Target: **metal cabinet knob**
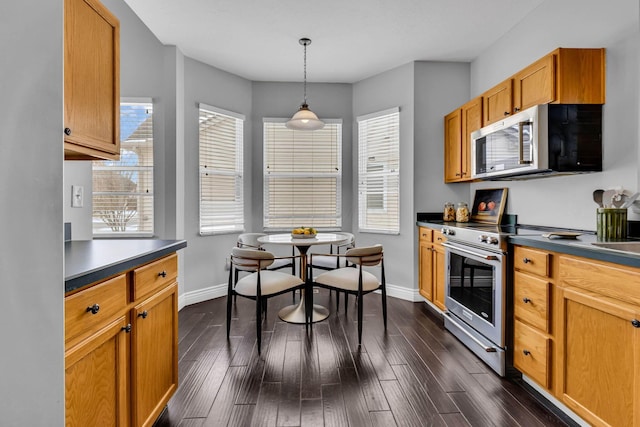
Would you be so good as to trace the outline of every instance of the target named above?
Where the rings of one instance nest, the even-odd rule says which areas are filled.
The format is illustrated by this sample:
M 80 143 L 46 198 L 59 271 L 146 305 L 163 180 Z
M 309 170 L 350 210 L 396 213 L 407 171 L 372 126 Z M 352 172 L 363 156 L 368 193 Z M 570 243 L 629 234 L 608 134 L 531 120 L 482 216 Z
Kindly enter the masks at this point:
M 531 262 L 531 260 L 525 257 L 524 259 L 523 257 L 523 263 L 524 263 L 526 264 Z
M 524 304 L 525 303 L 530 303 L 531 301 L 529 298 L 525 297 L 523 299 Z
M 506 116 L 510 115 L 510 113 L 506 111 L 504 112 L 504 116 Z
M 146 310 L 142 312 L 137 315 L 139 317 L 143 317 L 141 318 L 146 319 L 148 315 L 148 310 L 147 312 Z
M 96 315 L 99 311 L 100 307 L 98 304 L 94 304 L 91 306 L 87 307 L 86 312 L 92 312 L 90 313 Z
M 640 328 L 640 321 L 636 319 L 633 319 L 631 322 L 632 325 L 636 328 Z
M 526 357 L 527 356 L 531 354 L 529 350 L 525 349 L 524 348 L 523 353 Z
M 70 128 L 66 127 L 64 129 L 64 134 L 68 136 L 71 135 L 72 132 Z
M 130 333 L 132 328 L 132 326 L 130 323 L 125 326 L 121 328 L 121 330 L 127 332 L 125 333 Z
M 163 270 L 162 272 L 158 273 L 158 276 L 160 276 L 164 278 L 168 275 L 167 274 L 166 271 Z
M 521 109 L 519 107 L 515 107 L 514 110 L 514 112 L 519 112 Z

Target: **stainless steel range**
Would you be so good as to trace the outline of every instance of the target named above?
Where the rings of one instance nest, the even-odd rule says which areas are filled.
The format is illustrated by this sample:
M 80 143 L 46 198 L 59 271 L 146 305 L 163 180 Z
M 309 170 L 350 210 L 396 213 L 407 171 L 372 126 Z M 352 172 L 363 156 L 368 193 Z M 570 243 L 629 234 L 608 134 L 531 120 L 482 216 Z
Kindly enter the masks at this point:
M 510 293 L 507 277 L 507 260 L 508 236 L 515 234 L 540 234 L 540 231 L 520 229 L 515 226 L 500 226 L 472 223 L 465 224 L 455 223 L 455 225 L 443 225 L 441 230 L 447 237 L 447 241 L 442 245 L 446 247 L 445 268 L 445 305 L 447 310 L 444 319 L 445 328 L 451 332 L 498 374 L 504 376 L 506 372 L 506 351 L 507 297 Z

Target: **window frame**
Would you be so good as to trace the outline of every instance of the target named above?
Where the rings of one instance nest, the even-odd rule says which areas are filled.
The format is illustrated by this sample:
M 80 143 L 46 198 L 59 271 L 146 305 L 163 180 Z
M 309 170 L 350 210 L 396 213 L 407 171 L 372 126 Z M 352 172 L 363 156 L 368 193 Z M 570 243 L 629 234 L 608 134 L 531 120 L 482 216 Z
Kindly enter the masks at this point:
M 246 220 L 245 215 L 244 183 L 245 178 L 244 165 L 244 127 L 246 123 L 246 116 L 242 114 L 227 110 L 204 103 L 198 103 L 198 202 L 199 236 L 208 236 L 241 233 L 245 231 Z M 233 172 L 208 168 L 202 164 L 201 157 L 202 147 L 203 142 L 201 139 L 201 114 L 202 110 L 221 116 L 236 120 L 235 149 L 236 156 L 234 160 L 235 168 Z M 234 203 L 236 205 L 235 213 L 241 215 L 240 221 L 233 220 L 225 224 L 219 225 L 203 222 L 203 175 L 205 176 L 212 172 L 221 176 L 235 176 L 234 184 L 236 200 Z
M 337 172 L 333 174 L 321 173 L 311 173 L 307 174 L 295 173 L 288 173 L 284 172 L 279 175 L 271 172 L 267 170 L 268 163 L 268 124 L 281 124 L 284 126 L 288 119 L 282 118 L 265 117 L 263 120 L 263 157 L 262 161 L 263 173 L 263 229 L 266 231 L 287 231 L 294 227 L 306 226 L 315 228 L 320 231 L 338 231 L 342 229 L 343 213 L 343 157 L 342 153 L 343 145 L 343 132 L 344 128 L 342 119 L 323 119 L 326 131 L 326 125 L 333 125 L 337 126 L 335 133 L 335 140 L 336 148 L 335 152 Z M 336 180 L 335 216 L 329 218 L 335 218 L 335 224 L 327 226 L 317 225 L 310 223 L 298 224 L 294 217 L 289 217 L 291 224 L 290 226 L 270 225 L 268 216 L 270 203 L 269 194 L 269 176 L 278 176 L 304 179 L 318 177 L 334 176 Z M 309 131 L 300 131 L 285 129 L 279 129 L 282 131 L 306 133 L 311 132 L 321 132 L 324 130 Z
M 400 197 L 400 107 L 395 107 L 384 110 L 360 116 L 356 118 L 358 135 L 357 139 L 358 149 L 358 175 L 357 179 L 358 185 L 358 231 L 362 233 L 389 234 L 400 235 L 401 206 Z M 362 125 L 368 125 L 375 120 L 381 119 L 391 115 L 396 115 L 394 128 L 390 128 L 396 143 L 384 150 L 393 157 L 389 160 L 371 159 L 368 153 L 372 150 L 372 141 L 363 139 L 369 136 L 363 134 Z M 396 198 L 397 212 L 394 217 L 389 218 L 396 223 L 386 227 L 377 227 L 369 222 L 369 214 L 390 214 L 390 198 Z M 368 183 L 371 178 L 382 181 L 382 191 L 374 193 L 382 195 L 383 209 L 368 207 L 368 190 Z M 373 165 L 381 165 L 383 171 L 375 172 L 372 176 L 368 169 Z M 397 168 L 392 166 L 397 163 Z M 378 147 L 383 146 L 378 143 Z
M 140 238 L 144 238 L 153 237 L 155 232 L 155 163 L 154 148 L 155 144 L 154 123 L 154 105 L 153 98 L 147 97 L 122 97 L 120 100 L 120 115 L 124 104 L 131 104 L 148 105 L 151 110 L 151 165 L 142 166 L 138 165 L 134 166 L 127 166 L 123 165 L 115 166 L 96 166 L 96 162 L 101 162 L 104 160 L 96 161 L 92 161 L 92 237 L 96 239 L 107 239 L 133 237 Z M 150 221 L 152 230 L 139 232 L 133 231 L 117 232 L 113 231 L 109 232 L 96 233 L 93 227 L 95 203 L 95 197 L 103 194 L 116 193 L 118 192 L 96 192 L 94 182 L 94 172 L 102 170 L 126 170 L 136 172 L 147 171 L 150 169 L 151 176 L 151 191 L 147 188 L 146 193 L 134 193 L 139 197 L 149 197 L 151 201 L 150 212 L 151 217 Z M 127 140 L 121 140 L 120 149 L 120 155 L 122 159 L 122 153 L 127 147 Z M 120 129 L 124 127 L 121 124 Z M 122 132 L 119 137 L 122 138 Z

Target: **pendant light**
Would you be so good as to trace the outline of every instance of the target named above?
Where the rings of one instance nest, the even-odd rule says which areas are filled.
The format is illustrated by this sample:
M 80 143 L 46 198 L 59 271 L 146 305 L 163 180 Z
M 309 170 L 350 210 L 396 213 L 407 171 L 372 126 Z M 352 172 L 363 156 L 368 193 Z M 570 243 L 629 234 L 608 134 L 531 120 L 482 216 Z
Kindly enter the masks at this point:
M 309 110 L 307 102 L 306 85 L 306 53 L 307 47 L 312 41 L 308 38 L 300 38 L 299 43 L 304 46 L 304 100 L 298 111 L 293 116 L 290 120 L 286 122 L 286 127 L 293 130 L 305 130 L 309 131 L 321 129 L 324 127 L 324 122 L 318 119 L 317 115 L 310 110 Z

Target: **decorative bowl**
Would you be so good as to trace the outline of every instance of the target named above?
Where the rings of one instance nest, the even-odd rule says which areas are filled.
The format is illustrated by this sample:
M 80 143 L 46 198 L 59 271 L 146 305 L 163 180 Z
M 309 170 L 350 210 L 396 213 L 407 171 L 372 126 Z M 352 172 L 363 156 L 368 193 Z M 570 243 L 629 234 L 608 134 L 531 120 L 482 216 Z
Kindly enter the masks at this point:
M 297 234 L 291 233 L 292 238 L 297 239 L 306 239 L 315 238 L 317 234 L 316 233 L 312 234 Z

